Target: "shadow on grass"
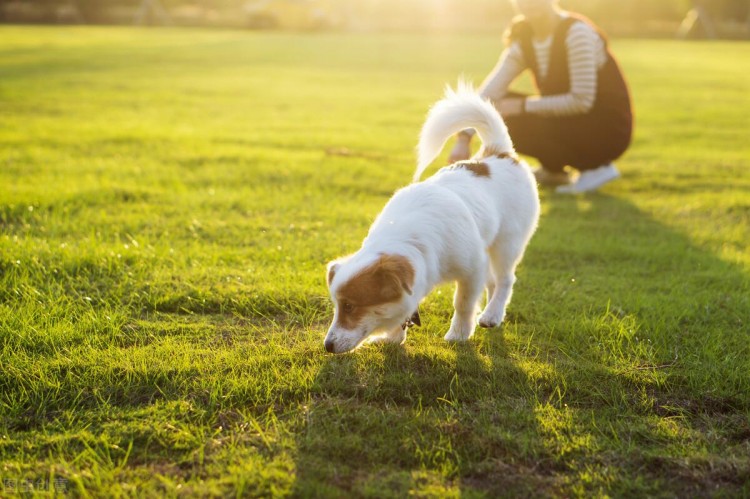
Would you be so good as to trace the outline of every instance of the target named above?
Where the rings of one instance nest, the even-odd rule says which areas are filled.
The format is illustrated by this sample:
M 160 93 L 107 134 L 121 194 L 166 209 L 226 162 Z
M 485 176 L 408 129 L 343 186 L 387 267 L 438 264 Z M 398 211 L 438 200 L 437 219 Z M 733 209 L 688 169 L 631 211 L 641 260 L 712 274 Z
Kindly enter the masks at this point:
M 466 345 L 441 344 L 435 331 L 413 333 L 404 347 L 369 346 L 351 355 L 328 358 L 315 379 L 302 431 L 297 436 L 297 495 L 405 496 L 408 492 L 502 496 L 584 493 L 649 493 L 706 494 L 717 489 L 739 492 L 750 477 L 745 441 L 750 429 L 750 387 L 748 379 L 748 271 L 725 261 L 620 198 L 596 195 L 587 198 L 548 198 L 548 210 L 524 260 L 506 325 L 501 330 L 481 331 Z
M 351 493 L 358 496 L 401 497 L 410 490 L 430 490 L 440 495 L 457 490 L 461 482 L 498 492 L 500 486 L 528 494 L 534 492 L 539 481 L 555 482 L 528 450 L 539 445 L 536 433 L 528 434 L 528 428 L 534 427 L 533 392 L 523 371 L 512 362 L 500 331 L 495 331 L 480 347 L 474 343 L 440 346 L 433 350 L 414 352 L 411 347 L 373 346 L 367 351 L 328 359 L 316 378 L 304 432 L 298 436 L 297 493 L 301 495 L 343 495 Z M 504 480 L 495 481 L 500 469 Z M 411 341 L 426 341 L 419 337 Z
M 529 287 L 520 290 L 523 309 L 533 299 L 537 314 L 542 313 L 546 324 L 554 326 L 549 336 L 552 341 L 567 345 L 569 353 L 611 368 L 644 368 L 663 366 L 668 377 L 663 386 L 695 394 L 702 392 L 728 406 L 747 407 L 750 381 L 744 373 L 750 364 L 748 345 L 750 337 L 750 275 L 746 269 L 721 259 L 710 249 L 696 244 L 686 236 L 657 221 L 626 200 L 604 195 L 594 195 L 575 199 L 553 196 L 548 201 L 549 210 L 524 262 L 524 267 L 534 285 L 536 296 L 529 296 Z

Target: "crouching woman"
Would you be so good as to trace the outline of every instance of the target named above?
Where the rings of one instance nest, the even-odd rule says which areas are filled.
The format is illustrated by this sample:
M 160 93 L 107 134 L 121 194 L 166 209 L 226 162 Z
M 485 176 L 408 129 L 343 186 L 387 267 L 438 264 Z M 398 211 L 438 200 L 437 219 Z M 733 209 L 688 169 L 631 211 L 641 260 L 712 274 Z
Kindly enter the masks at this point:
M 613 162 L 625 152 L 631 141 L 633 122 L 630 93 L 620 68 L 609 49 L 606 38 L 599 28 L 586 18 L 560 9 L 556 0 L 513 0 L 521 16 L 514 21 L 508 32 L 508 45 L 497 65 L 483 83 L 480 92 L 496 106 L 506 122 L 517 152 L 539 159 L 541 166 L 534 172 L 540 184 L 556 186 L 558 192 L 571 194 L 592 191 L 621 176 Z M 525 70 L 530 70 L 539 95 L 523 95 L 509 91 L 510 84 Z M 469 158 L 473 129 L 460 132 L 450 157 L 451 162 Z M 567 165 L 581 173 L 575 178 L 566 170 Z

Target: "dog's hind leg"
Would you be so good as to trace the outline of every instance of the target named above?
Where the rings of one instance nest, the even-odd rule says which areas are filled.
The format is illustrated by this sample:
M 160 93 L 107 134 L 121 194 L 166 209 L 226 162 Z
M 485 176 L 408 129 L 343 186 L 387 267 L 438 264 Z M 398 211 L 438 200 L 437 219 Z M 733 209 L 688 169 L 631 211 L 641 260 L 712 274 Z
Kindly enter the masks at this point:
M 522 257 L 525 247 L 522 241 L 514 243 L 512 238 L 503 239 L 495 242 L 489 249 L 491 272 L 495 283 L 493 292 L 484 310 L 479 318 L 479 326 L 486 328 L 497 327 L 504 319 L 507 305 L 510 301 L 515 280 L 515 270 Z
M 486 259 L 478 268 L 474 274 L 464 279 L 458 280 L 454 297 L 454 314 L 451 322 L 451 326 L 444 338 L 447 341 L 464 341 L 468 339 L 473 335 L 476 324 L 477 305 L 486 284 Z

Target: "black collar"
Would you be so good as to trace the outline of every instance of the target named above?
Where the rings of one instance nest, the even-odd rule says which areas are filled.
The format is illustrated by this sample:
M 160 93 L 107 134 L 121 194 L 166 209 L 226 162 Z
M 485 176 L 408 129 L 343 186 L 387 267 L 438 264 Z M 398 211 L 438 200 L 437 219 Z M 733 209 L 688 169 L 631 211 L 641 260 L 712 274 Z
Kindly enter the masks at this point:
M 410 317 L 406 319 L 402 325 L 402 330 L 406 330 L 408 327 L 417 326 L 421 326 L 421 321 L 418 308 Z

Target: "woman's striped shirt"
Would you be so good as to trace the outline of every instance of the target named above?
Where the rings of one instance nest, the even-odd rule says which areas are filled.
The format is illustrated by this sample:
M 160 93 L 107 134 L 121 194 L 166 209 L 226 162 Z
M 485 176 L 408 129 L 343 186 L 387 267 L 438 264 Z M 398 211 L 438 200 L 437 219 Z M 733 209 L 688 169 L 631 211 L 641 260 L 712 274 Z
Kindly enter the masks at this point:
M 525 112 L 543 115 L 566 116 L 587 113 L 593 106 L 597 90 L 597 73 L 606 62 L 607 58 L 604 42 L 592 27 L 582 22 L 576 22 L 569 30 L 566 40 L 570 80 L 570 91 L 565 94 L 546 96 L 532 96 L 527 98 L 525 104 Z M 522 48 L 518 42 L 513 42 L 502 54 L 498 63 L 482 85 L 479 92 L 494 101 L 498 101 L 505 96 L 512 81 L 528 67 L 522 53 Z M 539 72 L 542 77 L 547 75 L 552 42 L 552 35 L 545 40 L 533 42 Z

